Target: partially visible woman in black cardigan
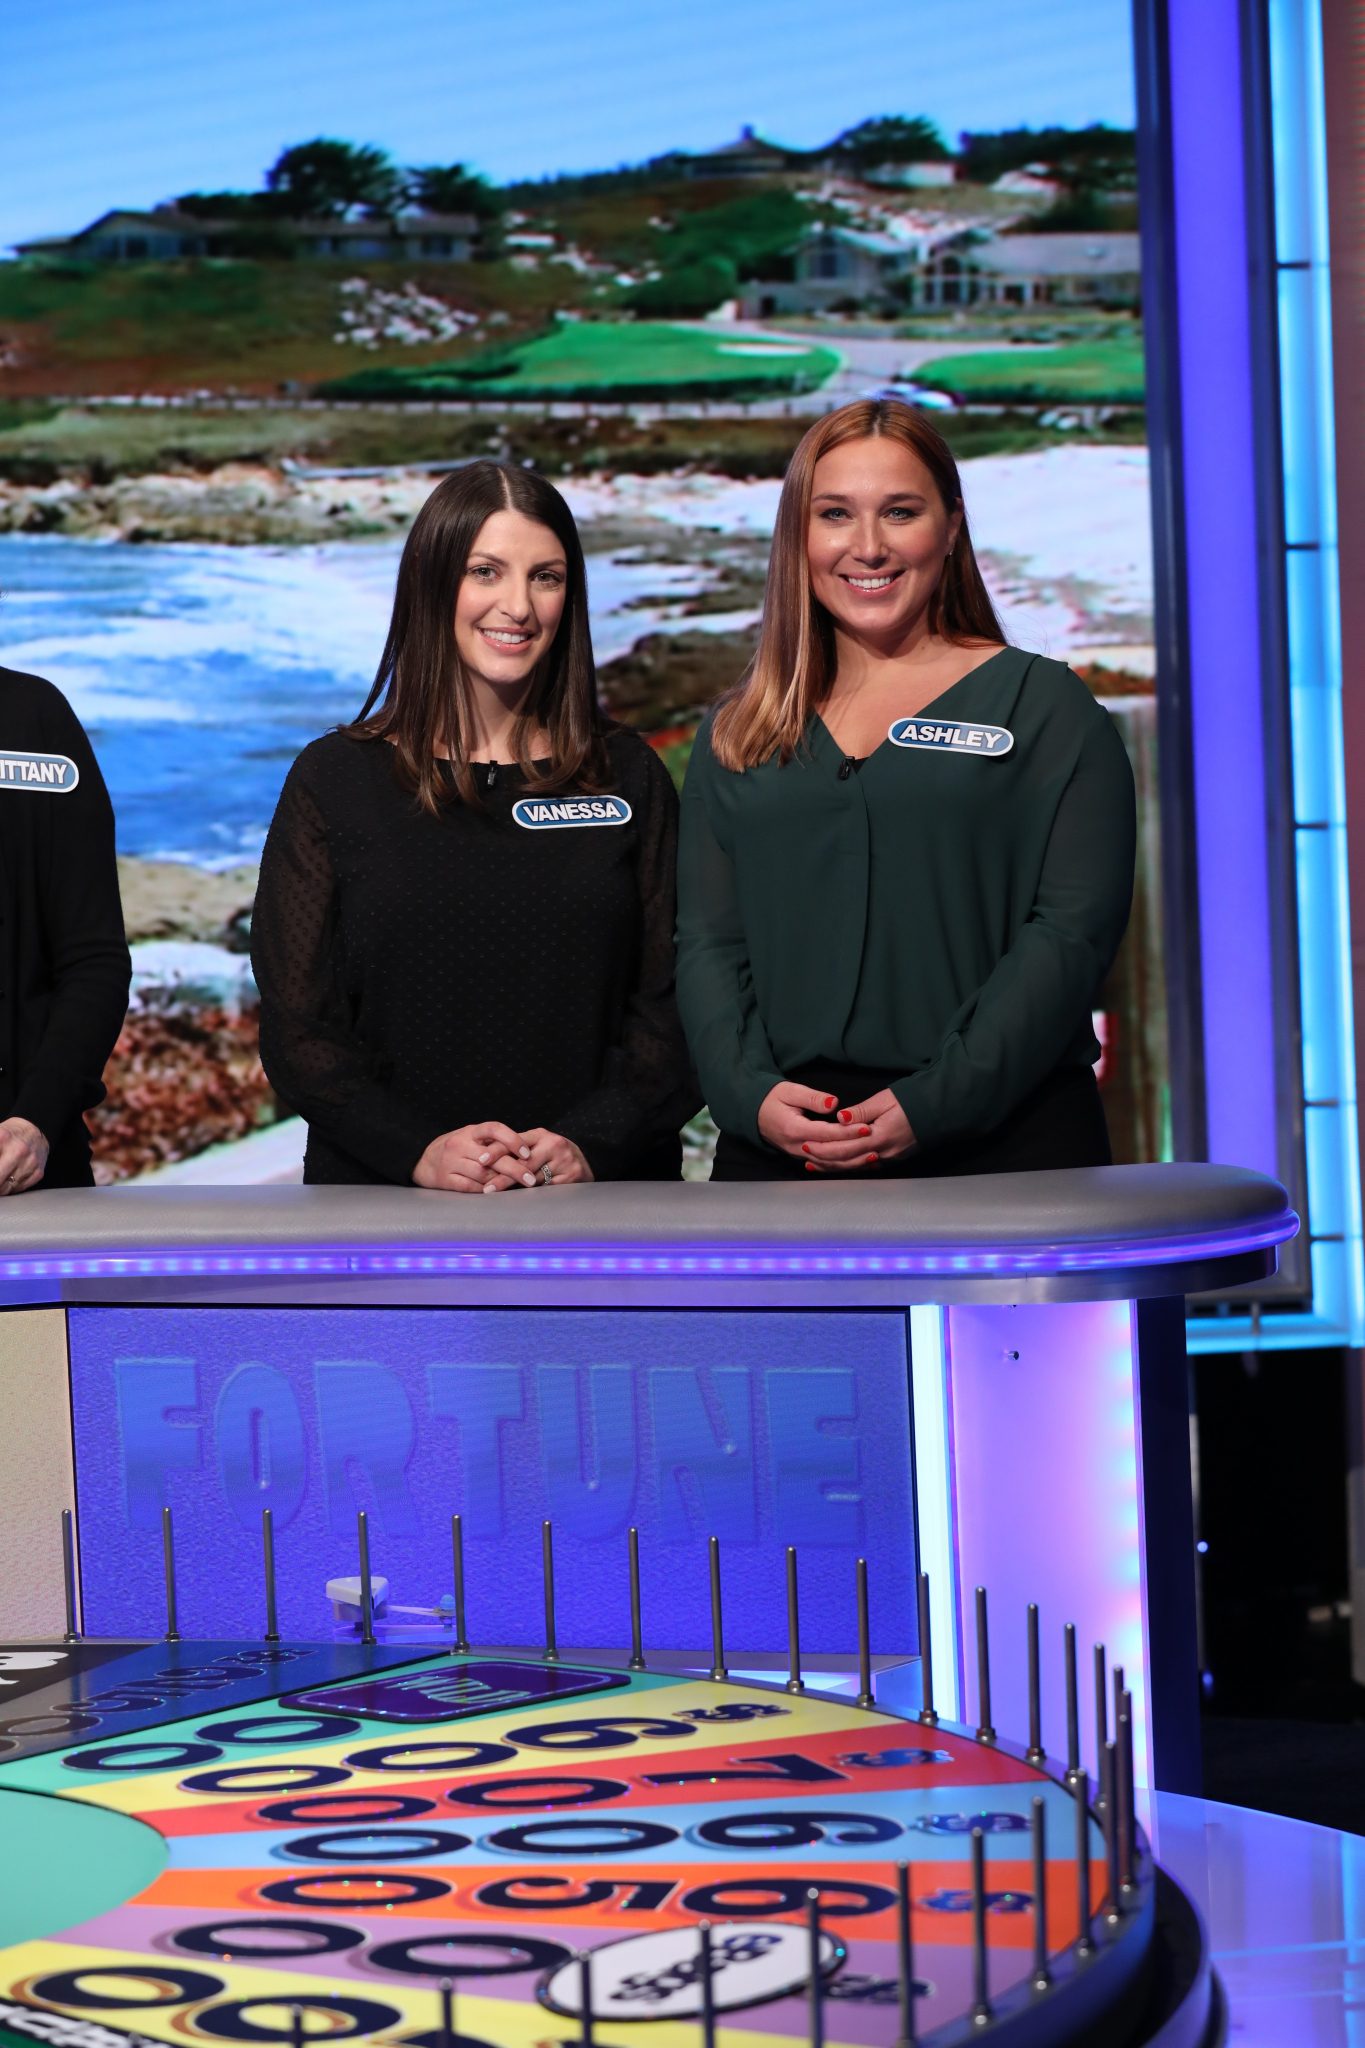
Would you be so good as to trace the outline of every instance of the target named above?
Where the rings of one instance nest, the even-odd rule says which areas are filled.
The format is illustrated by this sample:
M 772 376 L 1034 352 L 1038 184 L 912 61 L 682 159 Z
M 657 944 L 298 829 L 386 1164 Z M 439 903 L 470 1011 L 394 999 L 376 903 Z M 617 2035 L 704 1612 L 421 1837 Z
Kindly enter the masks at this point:
M 388 1183 L 485 1194 L 575 1180 L 678 1178 L 681 1124 L 701 1105 L 673 998 L 677 795 L 655 752 L 633 732 L 609 726 L 598 711 L 582 552 L 569 508 L 549 483 L 523 470 L 483 461 L 445 479 L 418 515 L 401 560 L 390 632 L 374 688 L 357 722 L 308 745 L 289 773 L 266 844 L 253 923 L 253 964 L 261 996 L 261 1054 L 273 1087 L 310 1124 L 304 1178 L 309 1183 Z

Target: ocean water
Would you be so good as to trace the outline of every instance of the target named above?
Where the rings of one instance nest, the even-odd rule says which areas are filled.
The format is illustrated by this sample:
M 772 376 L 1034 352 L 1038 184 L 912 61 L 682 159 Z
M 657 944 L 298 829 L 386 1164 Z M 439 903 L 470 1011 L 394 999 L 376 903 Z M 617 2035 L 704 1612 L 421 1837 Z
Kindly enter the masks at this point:
M 0 535 L 0 665 L 46 676 L 65 692 L 89 733 L 115 804 L 120 852 L 218 867 L 258 857 L 287 768 L 307 741 L 359 712 L 382 651 L 401 543 L 339 543 L 298 548 L 120 544 L 49 536 Z M 612 660 L 646 632 L 689 626 L 722 631 L 752 614 L 683 615 L 682 603 L 714 579 L 703 566 L 653 563 L 599 554 L 589 557 L 590 609 L 598 661 Z

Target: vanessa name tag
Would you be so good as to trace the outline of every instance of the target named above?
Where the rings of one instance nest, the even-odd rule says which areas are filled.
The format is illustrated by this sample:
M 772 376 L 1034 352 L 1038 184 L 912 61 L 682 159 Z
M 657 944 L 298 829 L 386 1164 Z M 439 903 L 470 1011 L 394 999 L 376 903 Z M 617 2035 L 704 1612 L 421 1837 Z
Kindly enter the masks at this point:
M 528 829 L 547 829 L 589 826 L 619 826 L 628 822 L 632 815 L 631 807 L 622 797 L 609 796 L 586 798 L 533 797 L 517 800 L 511 814 L 518 825 Z
M 1015 736 L 1006 729 L 991 725 L 956 723 L 919 717 L 898 719 L 889 727 L 888 738 L 893 745 L 909 748 L 930 748 L 977 755 L 988 758 L 1000 758 L 1012 751 Z

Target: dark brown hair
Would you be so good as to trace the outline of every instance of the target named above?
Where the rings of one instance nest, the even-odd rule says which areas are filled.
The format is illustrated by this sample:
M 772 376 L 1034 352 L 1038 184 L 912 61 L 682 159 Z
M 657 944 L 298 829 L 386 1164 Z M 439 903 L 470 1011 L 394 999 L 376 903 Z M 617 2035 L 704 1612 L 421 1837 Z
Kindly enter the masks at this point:
M 815 467 L 824 454 L 847 441 L 884 436 L 901 442 L 925 465 L 949 514 L 962 505 L 960 478 L 953 455 L 944 438 L 924 416 L 901 401 L 877 399 L 854 402 L 823 417 L 802 437 L 787 471 L 776 517 L 759 644 L 747 671 L 719 708 L 713 725 L 712 749 L 719 764 L 734 771 L 761 764 L 777 751 L 784 763 L 794 754 L 809 719 L 834 681 L 835 649 L 832 619 L 811 590 L 807 548 Z M 964 516 L 929 606 L 929 630 L 951 641 L 980 640 L 1005 645 L 1005 636 L 981 576 Z
M 390 627 L 374 684 L 356 721 L 345 729 L 354 737 L 392 741 L 396 778 L 433 815 L 452 798 L 451 782 L 440 774 L 437 749 L 446 749 L 453 774 L 453 790 L 476 809 L 481 803 L 468 759 L 471 734 L 468 681 L 453 637 L 457 595 L 480 530 L 491 515 L 509 509 L 550 530 L 563 548 L 566 562 L 565 604 L 559 627 L 512 733 L 513 756 L 527 783 L 548 791 L 573 784 L 586 789 L 603 787 L 609 773 L 588 622 L 586 572 L 575 521 L 564 499 L 545 478 L 518 467 L 481 460 L 450 475 L 435 487 L 413 524 L 400 561 Z M 532 771 L 526 748 L 537 725 L 550 736 L 550 764 L 547 772 Z

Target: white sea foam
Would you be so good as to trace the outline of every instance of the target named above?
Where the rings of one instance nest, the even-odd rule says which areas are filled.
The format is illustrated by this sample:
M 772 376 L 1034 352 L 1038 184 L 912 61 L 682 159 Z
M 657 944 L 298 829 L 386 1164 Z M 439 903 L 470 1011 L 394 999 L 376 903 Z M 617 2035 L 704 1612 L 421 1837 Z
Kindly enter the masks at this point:
M 152 940 L 130 946 L 132 965 L 132 1001 L 134 1008 L 151 998 L 216 1003 L 233 1013 L 258 999 L 249 957 L 209 943 L 174 940 Z
M 984 556 L 984 572 L 1012 642 L 1030 649 L 1080 659 L 1092 645 L 1151 641 L 1152 574 L 1147 450 L 1138 446 L 1058 446 L 1028 454 L 975 458 L 960 466 L 975 545 Z M 781 488 L 777 480 L 665 475 L 567 479 L 559 486 L 584 528 L 589 548 L 592 521 L 646 519 L 733 534 L 771 534 Z

